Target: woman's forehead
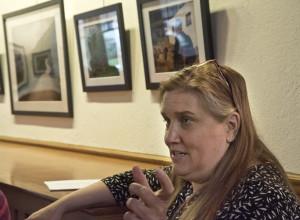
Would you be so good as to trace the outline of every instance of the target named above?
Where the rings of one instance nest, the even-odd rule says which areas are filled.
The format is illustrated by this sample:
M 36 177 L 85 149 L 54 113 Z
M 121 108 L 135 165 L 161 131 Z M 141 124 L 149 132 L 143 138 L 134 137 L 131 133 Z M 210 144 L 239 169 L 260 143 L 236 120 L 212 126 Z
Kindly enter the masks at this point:
M 172 91 L 169 91 L 164 94 L 161 106 L 161 111 L 168 111 L 172 110 L 183 111 L 195 110 L 200 108 L 199 99 L 197 95 L 191 92 L 176 90 Z

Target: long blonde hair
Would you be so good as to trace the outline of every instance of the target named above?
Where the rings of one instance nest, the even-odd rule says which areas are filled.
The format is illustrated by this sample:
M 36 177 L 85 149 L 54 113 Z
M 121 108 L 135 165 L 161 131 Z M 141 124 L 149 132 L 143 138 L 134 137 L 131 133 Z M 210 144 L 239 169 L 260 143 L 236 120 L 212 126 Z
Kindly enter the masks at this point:
M 241 122 L 239 130 L 234 140 L 230 145 L 228 149 L 213 171 L 210 178 L 205 186 L 201 189 L 195 202 L 192 203 L 182 215 L 180 219 L 201 219 L 210 220 L 216 218 L 216 212 L 218 211 L 230 192 L 240 179 L 245 172 L 251 165 L 261 163 L 268 161 L 273 163 L 280 171 L 287 184 L 292 189 L 284 170 L 277 159 L 268 149 L 258 135 L 252 119 L 245 81 L 241 74 L 226 66 L 219 66 L 214 59 L 203 64 L 185 68 L 174 75 L 168 80 L 161 83 L 160 90 L 160 101 L 162 102 L 165 92 L 181 89 L 186 92 L 190 92 L 198 95 L 202 107 L 213 116 L 217 120 L 222 121 L 235 110 L 239 113 Z M 173 182 L 175 186 L 175 190 L 170 201 L 170 205 L 173 202 L 185 181 L 173 173 Z

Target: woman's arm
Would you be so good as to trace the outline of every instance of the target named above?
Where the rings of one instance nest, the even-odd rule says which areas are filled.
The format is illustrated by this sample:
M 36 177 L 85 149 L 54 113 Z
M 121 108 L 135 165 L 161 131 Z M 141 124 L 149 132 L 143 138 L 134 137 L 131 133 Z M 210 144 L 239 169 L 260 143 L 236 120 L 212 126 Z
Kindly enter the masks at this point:
M 81 189 L 75 191 L 65 196 L 46 207 L 34 213 L 26 219 L 29 220 L 60 220 L 65 213 L 76 210 L 76 209 L 80 209 L 84 207 L 95 205 L 117 205 L 114 198 L 109 189 L 102 181 L 100 181 Z
M 44 208 L 36 212 L 29 216 L 27 220 L 60 220 L 65 213 L 84 208 L 85 207 L 96 205 L 125 205 L 127 200 L 130 196 L 129 187 L 132 182 L 134 182 L 132 171 L 126 171 L 126 172 L 107 177 L 98 182 L 86 187 L 73 192 L 63 197 L 55 202 Z M 153 191 L 159 191 L 160 185 L 155 175 L 155 170 L 144 170 L 144 173 L 149 182 L 149 184 Z M 166 167 L 164 171 L 169 171 L 170 167 Z M 110 193 L 113 192 L 114 194 Z

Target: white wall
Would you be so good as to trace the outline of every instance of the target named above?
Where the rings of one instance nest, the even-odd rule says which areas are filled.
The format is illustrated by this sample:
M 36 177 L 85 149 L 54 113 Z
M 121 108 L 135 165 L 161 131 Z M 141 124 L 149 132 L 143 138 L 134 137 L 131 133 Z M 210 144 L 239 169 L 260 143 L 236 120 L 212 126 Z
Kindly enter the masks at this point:
M 150 91 L 145 89 L 145 83 L 136 5 L 136 0 L 65 0 L 65 7 L 74 107 L 74 119 L 63 118 L 11 115 L 10 98 L 6 57 L 2 56 L 5 95 L 0 95 L 0 136 L 4 136 L 26 138 L 122 150 L 167 156 L 168 153 L 163 141 L 164 126 L 159 113 L 159 106 L 156 99 L 157 91 Z M 300 60 L 300 12 L 300 0 L 267 0 L 263 1 L 217 0 L 210 0 L 213 33 L 216 58 L 222 63 L 232 67 L 243 74 L 247 82 L 251 107 L 258 130 L 268 146 L 280 159 L 287 171 L 296 173 L 300 173 Z M 73 18 L 74 15 L 111 4 L 122 2 L 125 24 L 125 28 L 130 31 L 132 81 L 133 87 L 132 91 L 84 93 L 82 89 Z M 4 14 L 43 2 L 31 0 L 0 0 L 0 13 Z M 0 54 L 5 55 L 5 49 L 3 29 L 1 20 L 0 35 Z

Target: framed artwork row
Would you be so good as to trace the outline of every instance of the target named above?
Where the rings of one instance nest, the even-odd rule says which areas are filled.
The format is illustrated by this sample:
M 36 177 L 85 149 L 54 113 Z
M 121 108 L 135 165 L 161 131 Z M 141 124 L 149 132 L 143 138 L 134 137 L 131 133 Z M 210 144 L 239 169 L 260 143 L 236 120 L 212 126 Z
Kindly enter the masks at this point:
M 52 0 L 14 12 L 3 15 L 3 19 L 7 57 L 12 113 L 17 114 L 50 116 L 73 117 L 73 110 L 70 79 L 70 75 L 63 0 Z M 208 59 L 213 58 L 213 54 L 209 6 L 208 0 L 137 0 L 137 6 L 146 85 L 146 89 L 157 89 L 161 81 L 165 80 L 177 71 L 184 67 L 203 62 Z M 130 56 L 128 47 L 129 40 L 125 32 L 122 3 L 112 5 L 83 13 L 74 16 L 75 29 L 83 91 L 87 92 L 131 90 Z M 3 84 L 0 76 L 0 93 L 3 93 Z

